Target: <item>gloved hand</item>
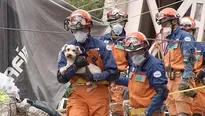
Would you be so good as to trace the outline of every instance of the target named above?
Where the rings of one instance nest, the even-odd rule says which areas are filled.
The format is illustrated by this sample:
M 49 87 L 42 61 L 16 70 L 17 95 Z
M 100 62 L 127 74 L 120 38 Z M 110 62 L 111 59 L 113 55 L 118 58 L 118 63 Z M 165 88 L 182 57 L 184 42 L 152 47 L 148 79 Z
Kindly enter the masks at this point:
M 124 100 L 128 100 L 129 98 L 129 94 L 128 87 L 124 87 L 122 91 L 122 95 Z
M 180 91 L 188 89 L 190 89 L 189 82 L 188 80 L 181 80 L 180 84 L 179 82 L 178 90 Z M 192 90 L 189 91 L 183 93 L 186 94 L 184 95 L 194 98 L 196 96 L 196 92 Z
M 127 71 L 123 71 L 125 72 L 120 72 L 120 76 L 125 77 L 127 76 Z
M 89 65 L 89 64 L 85 58 L 84 56 L 77 56 L 75 62 L 74 63 L 76 67 L 77 69 L 78 67 L 78 69 L 86 66 Z
M 90 81 L 94 81 L 93 76 L 91 73 L 86 73 L 85 76 L 83 76 L 85 80 Z
M 203 80 L 204 77 L 205 79 L 205 71 L 204 70 L 200 70 L 197 75 L 197 77 L 199 80 Z
M 88 67 L 86 67 L 86 73 L 82 74 L 82 76 L 85 80 L 90 81 L 94 81 L 93 76 L 93 75 L 90 71 Z

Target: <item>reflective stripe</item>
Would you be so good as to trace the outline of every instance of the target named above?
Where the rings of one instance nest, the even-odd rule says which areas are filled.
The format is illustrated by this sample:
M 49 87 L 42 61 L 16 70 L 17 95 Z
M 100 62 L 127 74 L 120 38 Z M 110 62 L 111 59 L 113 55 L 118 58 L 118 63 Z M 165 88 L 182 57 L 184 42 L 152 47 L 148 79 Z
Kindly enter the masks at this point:
M 74 81 L 71 81 L 72 84 L 77 85 L 85 85 L 87 81 L 82 78 L 78 76 L 74 76 L 72 80 Z M 103 84 L 107 85 L 110 83 L 107 81 L 100 81 L 98 82 L 94 82 L 97 84 Z
M 129 111 L 131 116 L 140 114 L 140 113 L 144 112 L 146 108 L 130 108 L 130 110 Z

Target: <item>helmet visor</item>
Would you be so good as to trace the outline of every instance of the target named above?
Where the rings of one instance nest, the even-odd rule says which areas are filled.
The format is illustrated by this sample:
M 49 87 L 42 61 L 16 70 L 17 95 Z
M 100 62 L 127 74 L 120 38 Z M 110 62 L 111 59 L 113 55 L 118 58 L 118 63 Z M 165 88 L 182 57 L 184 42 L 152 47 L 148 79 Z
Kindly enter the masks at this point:
M 71 17 L 70 24 L 69 25 L 71 29 L 80 29 L 85 28 L 86 24 L 87 26 L 86 19 L 81 15 L 75 15 Z
M 130 37 L 125 39 L 127 40 L 125 43 L 124 47 L 127 52 L 139 51 L 140 50 L 144 49 L 145 47 L 144 41 L 142 41 L 139 39 L 135 37 Z
M 107 22 L 108 21 L 120 20 L 118 21 L 128 20 L 126 18 L 128 17 L 123 16 L 125 15 L 119 12 L 114 13 L 116 14 L 111 13 L 113 14 L 108 14 L 107 18 Z

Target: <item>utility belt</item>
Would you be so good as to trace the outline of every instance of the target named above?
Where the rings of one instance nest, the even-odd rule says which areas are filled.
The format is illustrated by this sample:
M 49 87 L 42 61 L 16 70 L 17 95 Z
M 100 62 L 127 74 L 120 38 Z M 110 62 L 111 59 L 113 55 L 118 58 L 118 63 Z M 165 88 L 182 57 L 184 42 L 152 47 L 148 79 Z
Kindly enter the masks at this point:
M 109 85 L 109 82 L 107 81 L 103 81 L 93 82 L 87 81 L 81 77 L 77 76 L 73 76 L 71 80 L 70 79 L 70 83 L 74 86 L 83 86 L 83 85 L 87 86 L 87 92 L 89 92 L 93 90 L 93 89 L 97 87 L 97 85 Z

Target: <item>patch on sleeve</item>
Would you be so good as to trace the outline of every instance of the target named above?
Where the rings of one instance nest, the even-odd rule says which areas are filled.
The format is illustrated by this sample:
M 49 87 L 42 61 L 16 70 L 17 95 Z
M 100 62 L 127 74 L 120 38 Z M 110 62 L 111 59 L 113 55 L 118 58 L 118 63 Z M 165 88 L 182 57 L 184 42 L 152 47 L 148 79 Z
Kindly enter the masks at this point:
M 112 50 L 111 46 L 110 45 L 106 45 L 106 49 L 108 50 Z
M 153 74 L 154 77 L 157 78 L 161 77 L 162 75 L 160 71 L 155 71 Z
M 184 40 L 187 41 L 191 41 L 191 38 L 189 37 L 185 37 Z

